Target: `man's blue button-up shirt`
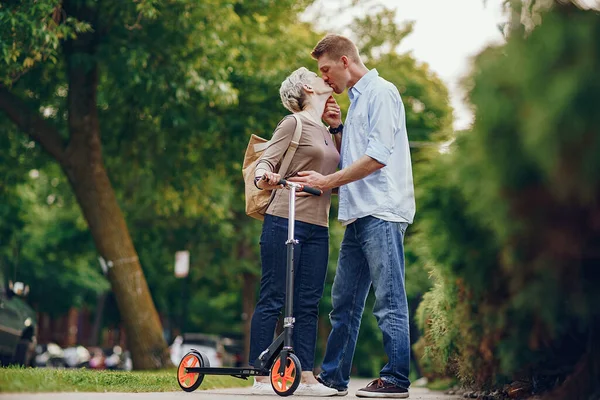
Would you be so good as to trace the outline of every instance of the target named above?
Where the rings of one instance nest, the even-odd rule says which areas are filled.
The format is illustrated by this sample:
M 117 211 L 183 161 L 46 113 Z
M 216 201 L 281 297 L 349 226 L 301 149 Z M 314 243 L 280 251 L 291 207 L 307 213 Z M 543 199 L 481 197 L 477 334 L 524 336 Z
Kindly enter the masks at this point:
M 346 168 L 365 154 L 386 166 L 360 180 L 341 186 L 339 190 L 339 220 L 346 223 L 365 216 L 372 216 L 389 221 L 413 223 L 415 204 L 411 160 L 405 120 L 405 111 L 399 92 L 393 84 L 380 77 L 377 70 L 373 69 L 363 76 L 348 92 L 351 104 L 344 125 L 341 148 L 340 168 Z

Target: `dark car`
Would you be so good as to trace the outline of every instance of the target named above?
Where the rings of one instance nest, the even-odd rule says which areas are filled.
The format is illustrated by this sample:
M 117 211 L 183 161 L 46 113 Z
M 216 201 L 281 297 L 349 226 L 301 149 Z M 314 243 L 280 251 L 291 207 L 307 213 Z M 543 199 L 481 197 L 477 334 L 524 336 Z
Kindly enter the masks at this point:
M 27 295 L 28 287 L 19 282 L 7 282 L 4 278 L 3 272 L 0 268 L 0 363 L 3 365 L 15 364 L 29 366 L 35 353 L 37 326 L 37 320 L 36 315 L 32 308 L 22 298 Z

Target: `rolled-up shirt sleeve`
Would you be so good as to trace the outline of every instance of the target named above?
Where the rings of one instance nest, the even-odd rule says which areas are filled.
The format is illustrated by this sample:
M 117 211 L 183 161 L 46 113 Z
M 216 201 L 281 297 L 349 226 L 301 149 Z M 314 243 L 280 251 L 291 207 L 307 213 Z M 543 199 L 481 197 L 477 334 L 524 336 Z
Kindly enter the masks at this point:
M 282 159 L 290 144 L 296 127 L 296 119 L 290 116 L 288 116 L 279 123 L 274 132 L 268 148 L 264 152 L 256 166 L 255 172 L 255 176 L 259 176 L 263 174 L 256 174 L 261 170 L 265 170 L 271 172 L 278 172 Z
M 387 165 L 394 150 L 395 137 L 399 130 L 401 122 L 404 118 L 404 108 L 398 92 L 393 88 L 386 88 L 376 95 L 369 106 L 371 109 L 369 112 L 370 116 L 367 148 L 365 154 L 382 164 Z

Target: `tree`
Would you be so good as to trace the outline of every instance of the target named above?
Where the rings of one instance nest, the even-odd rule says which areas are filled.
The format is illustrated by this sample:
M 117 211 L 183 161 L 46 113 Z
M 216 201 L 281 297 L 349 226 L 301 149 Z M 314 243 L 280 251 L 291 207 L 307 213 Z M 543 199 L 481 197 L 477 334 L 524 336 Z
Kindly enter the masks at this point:
M 0 89 L 0 107 L 15 124 L 43 147 L 59 163 L 70 183 L 87 222 L 99 253 L 107 260 L 110 267 L 108 277 L 118 302 L 123 321 L 129 336 L 129 344 L 133 357 L 135 367 L 139 369 L 156 368 L 168 364 L 168 357 L 158 318 L 135 250 L 122 214 L 104 166 L 100 138 L 100 126 L 97 109 L 98 64 L 96 58 L 101 34 L 107 26 L 103 24 L 98 6 L 90 2 L 66 1 L 61 6 L 56 5 L 54 12 L 60 16 L 63 12 L 71 18 L 86 22 L 90 29 L 62 42 L 62 53 L 68 89 L 66 104 L 68 111 L 67 130 L 69 134 L 67 142 L 59 130 L 31 108 L 18 94 L 6 88 Z M 27 15 L 17 4 L 14 15 Z M 14 47 L 20 42 L 20 35 L 12 36 Z M 47 25 L 43 25 L 41 31 L 52 29 Z M 40 22 L 33 20 L 31 24 L 35 27 Z M 57 33 L 56 38 L 61 39 L 63 33 Z M 5 19 L 10 9 L 3 13 Z M 51 5 L 56 2 L 46 2 Z

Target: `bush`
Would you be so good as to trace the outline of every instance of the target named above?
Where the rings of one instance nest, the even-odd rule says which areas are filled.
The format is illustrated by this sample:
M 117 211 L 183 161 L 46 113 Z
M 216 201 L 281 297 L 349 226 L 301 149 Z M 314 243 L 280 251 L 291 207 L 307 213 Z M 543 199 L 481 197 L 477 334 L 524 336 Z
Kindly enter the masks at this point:
M 600 280 L 600 122 L 600 17 L 598 12 L 581 10 L 571 4 L 563 4 L 541 14 L 542 23 L 525 37 L 512 35 L 505 46 L 487 49 L 477 58 L 471 82 L 470 98 L 477 114 L 472 130 L 459 136 L 451 154 L 440 157 L 431 166 L 420 188 L 420 231 L 426 248 L 424 255 L 436 272 L 437 283 L 420 308 L 420 320 L 425 329 L 426 352 L 443 365 L 456 364 L 455 372 L 463 382 L 486 388 L 516 379 L 527 379 L 531 384 L 531 393 L 547 390 L 563 383 L 549 395 L 560 399 L 561 391 L 569 391 L 568 399 L 586 398 L 600 388 L 600 369 Z

